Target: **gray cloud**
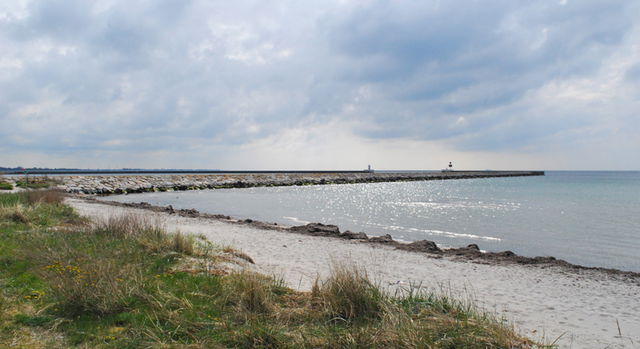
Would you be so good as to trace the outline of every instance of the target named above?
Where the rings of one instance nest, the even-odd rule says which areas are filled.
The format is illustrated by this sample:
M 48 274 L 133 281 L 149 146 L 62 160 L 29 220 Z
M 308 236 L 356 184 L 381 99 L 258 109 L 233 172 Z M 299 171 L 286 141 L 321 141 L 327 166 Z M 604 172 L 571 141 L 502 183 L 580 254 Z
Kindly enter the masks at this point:
M 503 129 L 518 137 L 500 144 L 504 148 L 537 139 L 544 131 L 535 132 L 528 127 L 544 115 L 532 115 L 526 110 L 510 110 L 518 113 L 518 121 L 507 128 L 509 116 L 493 110 L 519 102 L 526 93 L 555 80 L 586 77 L 596 74 L 606 59 L 614 53 L 633 26 L 637 7 L 630 3 L 613 5 L 600 2 L 538 3 L 520 3 L 509 1 L 485 1 L 433 6 L 423 3 L 401 3 L 407 6 L 398 6 L 397 2 L 375 3 L 348 12 L 332 30 L 336 51 L 349 57 L 351 65 L 344 67 L 348 78 L 360 83 L 374 84 L 380 95 L 391 96 L 401 105 L 390 109 L 376 108 L 379 113 L 371 112 L 372 122 L 387 124 L 383 133 L 364 133 L 376 137 L 385 137 L 397 134 L 430 138 Z M 552 134 L 560 128 L 573 126 L 558 115 L 555 124 L 544 124 L 548 134 Z M 447 128 L 447 121 L 456 120 L 462 114 L 472 119 L 465 128 Z M 409 104 L 410 122 L 398 122 L 397 112 Z M 492 136 L 486 147 L 494 148 L 495 140 Z M 473 147 L 483 146 L 473 141 Z
M 602 138 L 617 125 L 634 122 L 637 102 L 630 94 L 616 97 L 616 113 L 607 112 L 607 101 L 592 90 L 609 79 L 605 72 L 620 64 L 631 46 L 638 43 L 638 5 L 632 1 L 609 3 L 600 1 L 560 2 L 472 1 L 464 3 L 392 1 L 300 3 L 282 0 L 267 4 L 260 1 L 212 2 L 192 1 L 87 2 L 83 1 L 28 1 L 24 9 L 0 8 L 0 120 L 13 127 L 0 129 L 0 149 L 38 153 L 113 152 L 127 154 L 161 151 L 188 154 L 204 145 L 228 149 L 276 134 L 284 128 L 311 128 L 337 119 L 349 126 L 354 134 L 373 140 L 399 139 L 437 141 L 460 150 L 503 150 L 544 151 L 551 145 L 572 144 L 596 128 Z M 638 54 L 628 57 L 622 79 L 610 88 L 626 91 L 638 88 Z

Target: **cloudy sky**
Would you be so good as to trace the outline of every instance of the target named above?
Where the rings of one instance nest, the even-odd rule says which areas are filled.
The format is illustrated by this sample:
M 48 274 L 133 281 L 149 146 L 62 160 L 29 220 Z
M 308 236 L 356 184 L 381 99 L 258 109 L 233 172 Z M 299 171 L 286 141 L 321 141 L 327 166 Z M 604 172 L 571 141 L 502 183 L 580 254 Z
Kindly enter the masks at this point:
M 251 169 L 362 169 L 369 164 L 378 169 L 439 169 L 451 160 L 459 169 L 640 169 L 640 20 L 640 2 L 635 0 L 473 1 L 362 1 L 340 0 L 304 1 L 285 0 L 263 1 L 158 1 L 14 0 L 0 3 L 0 166 L 194 168 Z

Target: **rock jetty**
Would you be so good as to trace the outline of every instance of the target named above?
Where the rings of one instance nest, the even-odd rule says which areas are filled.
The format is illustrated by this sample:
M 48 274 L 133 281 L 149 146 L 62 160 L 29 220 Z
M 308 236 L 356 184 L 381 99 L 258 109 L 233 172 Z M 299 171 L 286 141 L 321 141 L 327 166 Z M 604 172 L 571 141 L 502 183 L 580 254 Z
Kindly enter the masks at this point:
M 164 191 L 213 189 L 258 187 L 263 186 L 291 186 L 337 184 L 383 182 L 437 180 L 494 177 L 534 176 L 544 175 L 543 171 L 450 171 L 444 172 L 379 173 L 375 172 L 333 173 L 288 173 L 202 174 L 158 175 L 94 175 L 56 176 L 57 188 L 71 193 L 98 194 L 102 195 Z

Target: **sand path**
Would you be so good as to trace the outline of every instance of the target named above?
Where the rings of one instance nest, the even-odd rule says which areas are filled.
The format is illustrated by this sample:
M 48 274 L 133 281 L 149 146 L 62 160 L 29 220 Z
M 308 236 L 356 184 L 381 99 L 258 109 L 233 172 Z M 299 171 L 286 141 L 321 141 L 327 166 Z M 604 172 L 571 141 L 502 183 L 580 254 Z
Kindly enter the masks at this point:
M 556 267 L 543 268 L 535 266 L 505 265 L 491 265 L 431 258 L 427 255 L 397 250 L 383 246 L 357 243 L 339 239 L 307 236 L 292 233 L 267 230 L 201 218 L 189 218 L 131 208 L 116 207 L 77 199 L 67 200 L 81 215 L 97 218 L 127 212 L 158 216 L 164 221 L 168 230 L 204 234 L 214 243 L 231 245 L 249 254 L 262 272 L 282 277 L 293 289 L 308 290 L 317 276 L 327 276 L 332 261 L 352 263 L 365 267 L 371 277 L 383 287 L 392 290 L 397 287 L 420 283 L 424 286 L 448 292 L 456 296 L 471 299 L 486 310 L 494 312 L 512 322 L 518 331 L 533 339 L 543 338 L 547 344 L 560 337 L 556 344 L 563 348 L 640 348 L 640 279 L 608 274 L 597 271 L 571 271 Z

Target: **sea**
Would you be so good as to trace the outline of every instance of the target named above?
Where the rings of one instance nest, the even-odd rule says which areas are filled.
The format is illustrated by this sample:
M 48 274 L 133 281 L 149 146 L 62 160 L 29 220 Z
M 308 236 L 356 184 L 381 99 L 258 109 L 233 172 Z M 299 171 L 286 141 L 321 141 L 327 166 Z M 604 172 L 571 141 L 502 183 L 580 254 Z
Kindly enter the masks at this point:
M 228 215 L 241 219 L 247 218 L 287 225 L 300 225 L 313 222 L 338 225 L 342 231 L 366 232 L 369 236 L 388 234 L 402 241 L 432 240 L 442 247 L 459 247 L 474 243 L 487 252 L 509 250 L 524 256 L 553 256 L 575 264 L 640 272 L 640 172 L 630 171 L 617 172 L 605 171 L 547 171 L 545 176 L 402 182 L 254 188 L 164 192 L 109 196 L 104 199 L 122 202 L 147 202 L 154 205 L 171 205 L 175 208 L 194 208 L 202 212 Z

